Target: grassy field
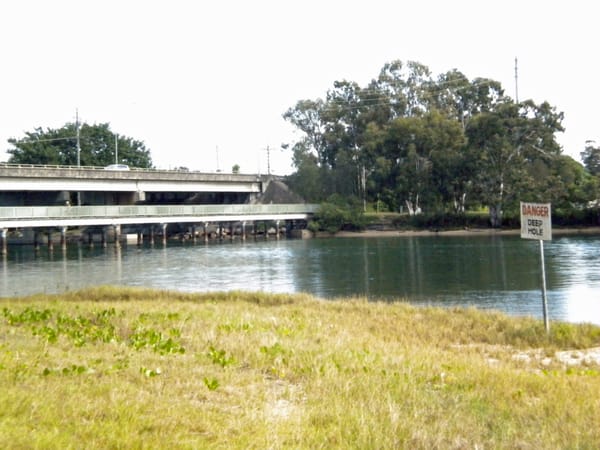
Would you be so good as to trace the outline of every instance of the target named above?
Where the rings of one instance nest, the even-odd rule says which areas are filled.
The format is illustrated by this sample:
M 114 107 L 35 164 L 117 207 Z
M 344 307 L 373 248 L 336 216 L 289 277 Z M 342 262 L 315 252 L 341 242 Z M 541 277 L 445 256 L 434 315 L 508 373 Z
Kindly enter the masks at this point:
M 0 300 L 0 449 L 212 448 L 222 449 L 441 448 L 499 449 L 599 448 L 600 444 L 600 367 L 594 362 L 565 363 L 556 353 L 600 346 L 600 327 L 551 323 L 551 336 L 546 336 L 541 322 L 467 309 L 416 308 L 403 303 L 372 303 L 359 299 L 324 301 L 307 296 L 246 293 L 183 294 L 170 292 L 104 287 L 60 295 Z

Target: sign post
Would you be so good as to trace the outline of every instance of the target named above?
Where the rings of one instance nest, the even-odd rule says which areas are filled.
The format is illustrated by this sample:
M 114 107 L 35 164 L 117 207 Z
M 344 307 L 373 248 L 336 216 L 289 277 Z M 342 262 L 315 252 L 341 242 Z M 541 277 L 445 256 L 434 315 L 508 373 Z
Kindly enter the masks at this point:
M 520 202 L 521 238 L 526 239 L 535 239 L 539 240 L 540 250 L 542 282 L 543 318 L 546 332 L 549 333 L 549 324 L 546 287 L 546 281 L 543 240 L 552 240 L 551 219 L 551 204 L 534 203 L 530 203 Z

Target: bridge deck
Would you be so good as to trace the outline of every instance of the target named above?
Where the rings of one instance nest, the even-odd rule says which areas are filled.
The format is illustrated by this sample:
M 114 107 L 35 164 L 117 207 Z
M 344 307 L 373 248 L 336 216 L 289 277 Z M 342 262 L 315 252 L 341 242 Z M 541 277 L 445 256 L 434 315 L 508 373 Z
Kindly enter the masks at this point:
M 306 219 L 317 211 L 318 205 L 310 204 L 273 204 L 263 205 L 236 204 L 232 205 L 128 205 L 106 206 L 79 206 L 65 207 L 59 206 L 9 207 L 0 207 L 0 229 L 36 227 L 62 227 L 165 223 L 190 223 L 240 221 L 277 220 L 295 220 Z

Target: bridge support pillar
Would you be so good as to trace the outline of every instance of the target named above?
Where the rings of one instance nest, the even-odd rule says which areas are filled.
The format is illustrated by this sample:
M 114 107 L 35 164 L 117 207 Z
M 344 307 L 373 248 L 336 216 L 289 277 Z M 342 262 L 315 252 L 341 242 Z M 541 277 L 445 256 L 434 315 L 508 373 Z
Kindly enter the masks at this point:
M 244 241 L 246 240 L 246 223 L 247 222 L 243 221 L 241 223 L 241 240 Z
M 51 251 L 54 249 L 52 237 L 52 232 L 51 230 L 47 230 L 47 242 L 48 250 Z
M 137 245 L 140 246 L 143 244 L 143 233 L 140 231 L 138 231 L 137 234 Z
M 107 231 L 106 227 L 103 227 L 101 231 L 101 246 L 104 248 L 108 247 L 107 246 Z
M 268 223 L 267 221 L 263 221 L 264 234 L 264 238 L 266 241 L 269 237 L 268 232 L 269 231 L 268 227 Z
M 208 227 L 209 223 L 208 222 L 204 222 L 206 223 L 203 223 L 203 235 L 204 243 L 208 243 L 209 238 L 208 233 Z
M 39 234 L 37 230 L 34 230 L 33 234 L 34 248 L 35 251 L 39 251 L 40 246 L 39 239 Z
M 276 239 L 279 240 L 280 238 L 280 230 L 279 226 L 280 224 L 280 220 L 276 220 L 275 224 L 276 224 L 275 228 L 276 234 Z
M 233 222 L 229 222 L 229 226 L 230 240 L 233 241 L 234 239 L 234 230 L 235 232 L 234 224 Z
M 115 224 L 114 226 L 113 224 L 114 233 L 115 245 L 116 247 L 120 247 L 121 243 L 121 227 L 119 224 Z
M 61 227 L 60 232 L 60 244 L 63 249 L 66 248 L 66 237 L 67 227 Z
M 8 229 L 4 228 L 0 230 L 0 241 L 1 239 L 0 247 L 0 251 L 2 255 L 6 255 L 7 253 L 7 233 Z
M 162 244 L 165 245 L 166 245 L 167 241 L 167 224 L 161 224 L 162 238 Z
M 191 227 L 191 234 L 192 242 L 195 244 L 197 241 L 196 231 L 196 227 L 195 224 L 192 224 Z
M 154 227 L 155 226 L 151 225 L 149 227 L 149 240 L 151 245 L 154 245 Z

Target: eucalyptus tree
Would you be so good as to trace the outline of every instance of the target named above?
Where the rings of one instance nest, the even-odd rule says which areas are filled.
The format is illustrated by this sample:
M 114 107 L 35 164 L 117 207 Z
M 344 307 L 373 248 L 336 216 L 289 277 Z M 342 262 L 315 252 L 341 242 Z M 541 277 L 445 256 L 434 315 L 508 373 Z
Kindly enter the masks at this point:
M 127 164 L 134 167 L 148 168 L 152 167 L 150 152 L 142 142 L 126 136 L 117 135 L 111 131 L 108 123 L 91 125 L 85 124 L 79 126 L 79 139 L 77 139 L 78 132 L 76 123 L 68 123 L 60 129 L 47 129 L 37 128 L 31 132 L 26 132 L 23 139 L 10 139 L 9 143 L 15 147 L 6 150 L 10 156 L 8 162 L 23 164 L 79 165 L 88 166 L 104 166 L 115 162 L 117 156 L 119 163 Z
M 458 121 L 464 130 L 472 116 L 485 112 L 492 111 L 497 104 L 506 100 L 501 84 L 496 81 L 484 78 L 477 78 L 471 81 L 462 73 L 455 69 L 439 76 L 435 83 L 429 85 L 429 93 L 432 107 L 441 111 L 450 118 Z
M 596 145 L 595 141 L 587 140 L 584 151 L 580 153 L 581 158 L 583 163 L 585 167 L 591 174 L 596 175 L 600 175 L 600 146 Z
M 537 105 L 531 100 L 518 104 L 508 101 L 498 104 L 492 111 L 480 113 L 472 118 L 466 128 L 469 148 L 476 160 L 477 168 L 476 186 L 479 192 L 482 203 L 488 206 L 492 226 L 497 227 L 501 225 L 503 212 L 506 207 L 515 207 L 518 199 L 530 194 L 543 185 L 544 175 L 536 172 L 536 167 L 548 160 L 559 155 L 561 149 L 555 138 L 555 133 L 562 131 L 562 113 L 558 113 L 547 102 Z

